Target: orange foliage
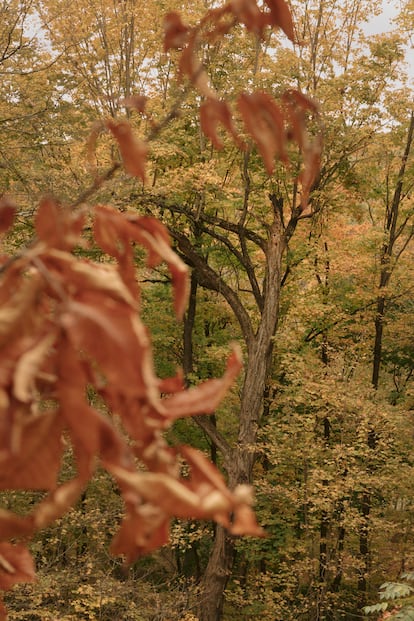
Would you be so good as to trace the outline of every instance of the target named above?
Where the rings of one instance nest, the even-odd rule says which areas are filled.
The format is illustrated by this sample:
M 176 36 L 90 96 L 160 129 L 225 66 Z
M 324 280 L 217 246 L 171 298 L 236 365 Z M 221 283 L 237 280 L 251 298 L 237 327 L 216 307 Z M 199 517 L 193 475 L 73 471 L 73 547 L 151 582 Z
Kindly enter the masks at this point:
M 203 132 L 218 150 L 224 146 L 217 132 L 218 124 L 222 125 L 239 149 L 245 149 L 245 142 L 238 133 L 230 104 L 220 99 L 210 82 L 207 74 L 198 56 L 198 50 L 204 41 L 213 42 L 229 32 L 236 23 L 244 24 L 245 28 L 263 38 L 265 27 L 281 28 L 288 38 L 294 42 L 295 37 L 291 13 L 285 0 L 266 0 L 265 7 L 259 8 L 255 0 L 230 0 L 225 5 L 208 11 L 195 27 L 186 26 L 178 13 L 172 12 L 167 15 L 164 22 L 164 51 L 179 50 L 178 74 L 181 79 L 184 75 L 205 100 L 200 107 L 200 124 Z M 288 164 L 287 143 L 292 140 L 299 148 L 304 163 L 298 179 L 302 189 L 300 208 L 303 212 L 307 207 L 310 193 L 319 173 L 322 144 L 319 129 L 315 137 L 307 131 L 307 116 L 311 117 L 320 125 L 318 108 L 312 100 L 295 90 L 289 90 L 283 96 L 279 105 L 269 93 L 257 92 L 241 92 L 237 99 L 237 107 L 246 131 L 257 147 L 269 175 L 273 174 L 275 157 Z
M 27 538 L 60 516 L 75 503 L 99 463 L 116 479 L 124 501 L 125 515 L 110 549 L 130 562 L 167 542 L 171 517 L 214 519 L 235 534 L 263 535 L 251 509 L 252 495 L 248 486 L 240 485 L 230 492 L 217 469 L 198 450 L 185 446 L 169 447 L 162 434 L 177 418 L 213 412 L 241 369 L 239 348 L 234 347 L 222 378 L 209 380 L 193 388 L 185 390 L 181 376 L 160 380 L 154 370 L 150 335 L 140 317 L 140 292 L 135 273 L 133 246 L 137 243 L 146 249 L 149 268 L 165 261 L 171 274 L 176 318 L 182 318 L 187 302 L 187 267 L 172 250 L 167 229 L 153 218 L 121 213 L 106 205 L 95 206 L 88 212 L 67 210 L 51 197 L 41 200 L 35 219 L 36 237 L 27 249 L 14 257 L 0 256 L 0 489 L 45 489 L 50 493 L 25 517 L 0 508 L 0 589 L 9 589 L 17 582 L 34 580 L 34 566 L 26 546 L 9 544 L 6 539 Z M 223 146 L 216 129 L 221 124 L 240 149 L 245 145 L 236 128 L 230 105 L 217 97 L 196 54 L 201 40 L 215 41 L 238 22 L 261 37 L 266 26 L 280 27 L 291 40 L 295 39 L 291 17 L 285 0 L 265 0 L 267 8 L 259 8 L 254 0 L 230 0 L 221 8 L 209 11 L 194 29 L 183 24 L 179 15 L 173 12 L 166 16 L 164 48 L 180 51 L 179 71 L 206 98 L 200 110 L 202 130 L 218 149 Z M 305 209 L 310 190 L 319 170 L 320 138 L 312 139 L 306 129 L 306 116 L 319 117 L 315 104 L 294 90 L 286 95 L 279 106 L 268 93 L 241 93 L 236 104 L 248 134 L 256 144 L 270 175 L 277 157 L 288 164 L 287 143 L 293 139 L 303 154 L 301 209 Z M 104 124 L 117 141 L 126 172 L 145 181 L 148 142 L 136 137 L 128 121 L 108 119 Z M 83 229 L 91 220 L 95 243 L 115 261 L 110 264 L 96 263 L 73 254 L 75 246 L 84 246 Z M 58 485 L 64 440 L 73 448 L 77 467 L 76 477 Z M 16 207 L 5 197 L 0 203 L 0 234 L 4 234 L 12 224 Z M 110 414 L 103 414 L 90 404 L 85 395 L 93 388 Z M 146 98 L 137 95 L 126 103 L 144 114 Z M 90 147 L 95 143 L 102 124 L 93 131 Z M 183 477 L 181 463 L 186 462 L 189 474 Z M 114 423 L 114 414 L 122 423 L 122 433 Z M 7 616 L 0 602 L 0 619 Z
M 241 365 L 239 352 L 235 348 L 229 359 L 225 375 L 185 391 L 180 377 L 160 381 L 154 370 L 150 337 L 139 316 L 139 289 L 134 276 L 132 243 L 139 243 L 147 249 L 150 267 L 166 260 L 172 276 L 176 314 L 182 316 L 187 296 L 187 268 L 171 249 L 167 230 L 155 219 L 119 213 L 107 206 L 98 206 L 92 210 L 95 239 L 102 249 L 116 258 L 116 265 L 104 265 L 74 256 L 71 251 L 82 234 L 83 214 L 70 214 L 50 198 L 42 201 L 35 220 L 37 239 L 27 251 L 4 266 L 0 292 L 0 338 L 2 345 L 0 356 L 0 488 L 46 489 L 51 492 L 28 516 L 22 517 L 5 510 L 0 511 L 0 535 L 2 539 L 30 535 L 67 511 L 74 503 L 94 471 L 97 457 L 116 480 L 124 497 L 125 517 L 112 546 L 113 553 L 123 555 L 129 561 L 167 542 L 170 517 L 175 516 L 215 519 L 232 530 L 232 518 L 237 531 L 260 535 L 261 531 L 247 509 L 251 499 L 243 486 L 230 492 L 218 472 L 201 453 L 187 447 L 168 447 L 161 434 L 178 418 L 213 411 L 239 372 Z M 34 578 L 26 547 L 2 543 L 0 550 L 0 587 L 6 589 L 18 581 Z M 72 445 L 77 463 L 77 475 L 72 481 L 56 485 L 61 463 L 63 434 Z M 102 397 L 110 412 L 120 417 L 128 440 L 118 431 L 110 416 L 103 415 L 87 402 L 86 391 L 91 388 Z M 190 476 L 181 476 L 181 463 L 184 459 L 190 466 Z M 137 462 L 147 467 L 147 471 L 137 468 Z

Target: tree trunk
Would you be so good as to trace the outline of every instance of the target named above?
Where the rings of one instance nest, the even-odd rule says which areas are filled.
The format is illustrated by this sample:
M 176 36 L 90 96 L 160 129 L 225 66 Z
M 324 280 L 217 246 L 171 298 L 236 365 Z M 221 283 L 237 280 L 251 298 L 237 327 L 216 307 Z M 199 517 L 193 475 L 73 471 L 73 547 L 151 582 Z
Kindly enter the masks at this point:
M 184 375 L 187 381 L 188 376 L 193 372 L 193 333 L 196 311 L 196 300 L 198 283 L 195 272 L 192 272 L 190 286 L 189 300 L 186 314 L 184 319 L 183 340 L 183 359 L 182 364 Z
M 271 369 L 274 336 L 276 331 L 279 312 L 282 258 L 286 245 L 286 240 L 279 215 L 275 209 L 275 220 L 270 228 L 266 256 L 266 272 L 263 288 L 263 304 L 260 324 L 255 334 L 246 341 L 248 354 L 245 369 L 245 374 L 241 397 L 237 446 L 229 450 L 224 456 L 224 463 L 230 488 L 234 488 L 237 484 L 250 484 L 252 479 L 258 428 L 263 411 L 266 388 Z M 222 617 L 225 590 L 234 561 L 234 541 L 222 527 L 217 527 L 216 534 L 209 560 L 202 582 L 202 594 L 199 616 L 200 621 L 219 621 Z
M 202 581 L 203 591 L 200 599 L 199 616 L 200 621 L 220 621 L 222 617 L 224 602 L 224 594 L 227 583 L 232 571 L 234 556 L 234 541 L 222 526 L 217 525 L 213 547 L 210 553 L 209 560 Z
M 254 450 L 259 422 L 263 407 L 263 399 L 271 354 L 271 348 L 269 348 L 267 357 L 260 354 L 260 347 L 256 347 L 255 351 L 251 353 L 247 362 L 246 372 L 242 395 L 242 399 L 240 415 L 239 440 L 237 446 L 231 450 L 225 458 L 225 465 L 228 476 L 229 487 L 233 488 L 238 484 L 244 483 L 248 484 L 252 482 L 252 475 L 255 458 Z M 199 617 L 200 621 L 220 621 L 222 613 L 224 601 L 224 593 L 233 566 L 235 541 L 222 526 L 217 526 L 215 537 L 207 566 L 202 581 L 202 596 L 200 602 Z
M 374 322 L 375 330 L 372 365 L 372 386 L 376 391 L 379 387 L 380 369 L 382 358 L 382 351 L 384 320 L 386 309 L 386 297 L 384 293 L 390 281 L 393 269 L 391 261 L 395 252 L 396 241 L 407 227 L 409 221 L 407 217 L 399 227 L 398 225 L 399 215 L 402 198 L 403 185 L 408 158 L 412 147 L 414 134 L 414 112 L 412 112 L 404 152 L 402 156 L 398 178 L 392 199 L 386 208 L 384 228 L 384 241 L 381 252 L 381 267 L 379 283 L 379 294 L 377 298 L 376 313 Z M 367 578 L 370 568 L 370 551 L 369 538 L 371 505 L 371 495 L 369 490 L 365 490 L 362 495 L 360 511 L 362 521 L 359 536 L 359 550 L 362 564 L 358 577 L 359 605 L 361 609 L 366 603 L 368 582 Z M 367 444 L 369 449 L 376 450 L 377 442 L 376 430 L 372 428 L 368 431 Z M 401 250 L 396 254 L 395 261 L 397 261 L 406 245 L 403 245 Z M 413 232 L 408 235 L 408 241 L 412 238 Z

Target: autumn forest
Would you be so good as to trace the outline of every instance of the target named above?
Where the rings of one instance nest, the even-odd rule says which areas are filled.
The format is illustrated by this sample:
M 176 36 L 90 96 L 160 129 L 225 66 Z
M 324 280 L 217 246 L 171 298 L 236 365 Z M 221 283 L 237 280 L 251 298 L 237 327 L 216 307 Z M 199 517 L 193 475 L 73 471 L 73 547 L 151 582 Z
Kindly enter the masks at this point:
M 413 46 L 414 0 L 401 0 L 386 34 L 368 34 L 371 21 L 382 11 L 380 0 L 145 0 L 3 0 L 0 11 L 0 621 L 357 621 L 414 621 L 414 132 L 413 79 L 405 52 Z

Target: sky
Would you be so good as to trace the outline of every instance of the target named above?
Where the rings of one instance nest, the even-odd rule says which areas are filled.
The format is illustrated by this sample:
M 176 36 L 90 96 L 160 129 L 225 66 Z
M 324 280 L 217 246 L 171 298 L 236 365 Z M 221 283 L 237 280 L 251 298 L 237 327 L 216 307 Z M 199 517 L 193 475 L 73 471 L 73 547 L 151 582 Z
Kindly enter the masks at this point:
M 364 27 L 365 32 L 372 35 L 385 33 L 393 29 L 395 26 L 392 21 L 398 12 L 397 3 L 389 0 L 383 0 L 382 5 L 382 13 L 373 19 L 367 24 Z M 407 67 L 408 74 L 410 77 L 411 86 L 414 87 L 414 47 L 410 46 L 406 51 Z M 413 32 L 414 30 L 414 23 L 413 25 Z
M 393 26 L 392 21 L 393 17 L 396 15 L 397 11 L 395 3 L 383 0 L 382 7 L 382 14 L 374 18 L 365 26 L 364 30 L 369 34 L 378 34 L 386 32 L 392 29 Z

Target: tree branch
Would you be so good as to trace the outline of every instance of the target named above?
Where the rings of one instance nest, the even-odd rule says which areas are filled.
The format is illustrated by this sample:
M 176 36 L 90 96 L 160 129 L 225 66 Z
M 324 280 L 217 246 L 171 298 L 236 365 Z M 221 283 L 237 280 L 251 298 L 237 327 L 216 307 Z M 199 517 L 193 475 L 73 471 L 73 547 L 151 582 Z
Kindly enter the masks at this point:
M 188 238 L 182 233 L 170 228 L 170 233 L 177 243 L 179 249 L 182 254 L 197 272 L 199 283 L 206 288 L 220 293 L 228 303 L 232 309 L 240 325 L 246 343 L 250 343 L 254 336 L 251 320 L 240 299 L 234 290 L 228 285 L 224 281 L 217 273 L 196 251 Z

